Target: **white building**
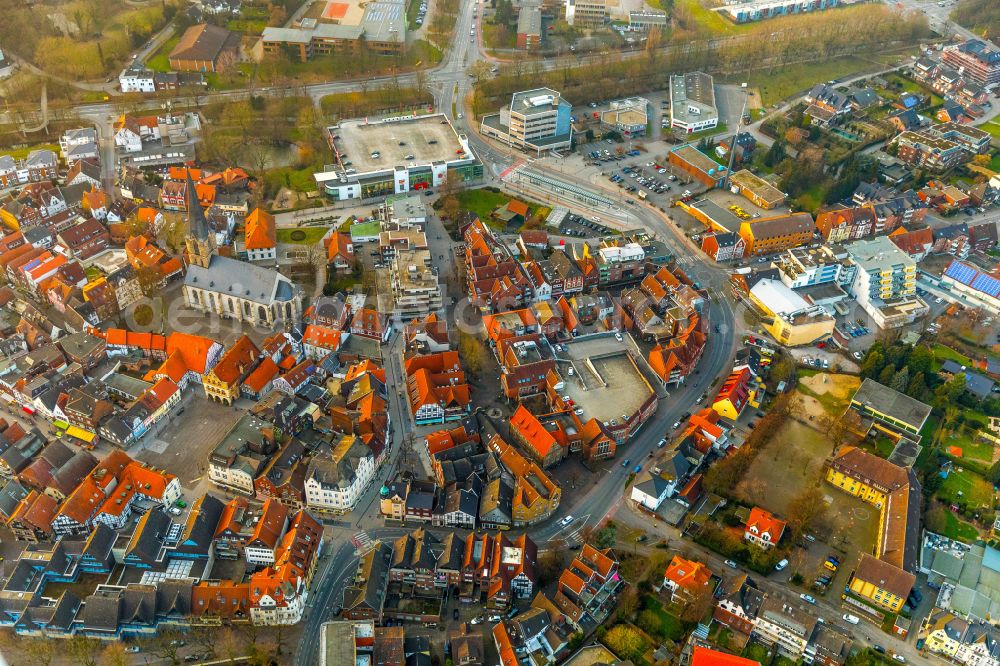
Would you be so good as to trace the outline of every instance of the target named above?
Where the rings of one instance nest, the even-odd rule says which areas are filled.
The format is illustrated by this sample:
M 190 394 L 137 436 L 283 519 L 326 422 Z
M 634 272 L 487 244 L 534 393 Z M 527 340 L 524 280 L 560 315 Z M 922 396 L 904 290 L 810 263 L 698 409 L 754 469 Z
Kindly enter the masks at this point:
M 499 113 L 485 115 L 482 119 L 481 130 L 484 135 L 492 137 L 512 147 L 540 154 L 545 151 L 568 149 L 572 142 L 572 105 L 556 91 L 548 88 L 538 88 L 513 94 L 509 107 L 502 108 Z
M 306 507 L 321 514 L 342 514 L 351 511 L 364 492 L 372 482 L 382 459 L 377 459 L 372 451 L 356 436 L 345 436 L 331 453 L 330 459 L 314 458 L 309 464 L 305 485 Z
M 691 133 L 714 128 L 718 125 L 718 111 L 715 100 L 713 76 L 700 72 L 694 72 L 682 75 L 670 75 L 670 126 Z
M 879 328 L 895 328 L 912 322 L 930 310 L 916 294 L 916 262 L 907 254 L 901 250 L 887 237 L 882 236 L 853 242 L 845 246 L 850 259 L 857 269 L 848 292 L 873 320 Z
M 974 306 L 982 308 L 994 316 L 1000 315 L 1000 280 L 979 270 L 971 264 L 955 259 L 944 272 L 942 276 L 942 283 Z
M 129 67 L 123 70 L 119 76 L 119 85 L 122 93 L 148 93 L 155 92 L 154 72 L 144 67 L 141 63 L 134 61 Z
M 340 201 L 356 199 L 379 200 L 389 196 L 424 190 L 442 185 L 446 182 L 469 182 L 483 178 L 483 165 L 476 160 L 467 136 L 456 131 L 444 114 L 435 114 L 374 121 L 345 121 L 327 128 L 327 139 L 336 161 L 313 175 L 319 188 L 332 200 Z
M 805 651 L 811 637 L 817 621 L 814 613 L 810 614 L 799 607 L 787 603 L 777 597 L 767 597 L 761 605 L 754 626 L 752 637 L 769 647 L 773 647 L 781 654 L 796 661 Z

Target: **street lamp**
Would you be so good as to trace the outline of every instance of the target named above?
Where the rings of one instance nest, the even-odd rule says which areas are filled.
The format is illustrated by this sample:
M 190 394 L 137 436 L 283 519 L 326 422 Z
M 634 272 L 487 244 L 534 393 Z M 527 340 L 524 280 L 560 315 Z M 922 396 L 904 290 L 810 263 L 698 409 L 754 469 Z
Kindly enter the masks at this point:
M 730 152 L 727 170 L 722 183 L 724 189 L 728 189 L 734 162 L 736 149 L 743 120 L 745 116 L 749 94 L 747 88 L 747 82 L 742 82 L 741 87 L 744 92 L 744 99 L 740 115 L 737 121 L 737 128 L 730 147 Z

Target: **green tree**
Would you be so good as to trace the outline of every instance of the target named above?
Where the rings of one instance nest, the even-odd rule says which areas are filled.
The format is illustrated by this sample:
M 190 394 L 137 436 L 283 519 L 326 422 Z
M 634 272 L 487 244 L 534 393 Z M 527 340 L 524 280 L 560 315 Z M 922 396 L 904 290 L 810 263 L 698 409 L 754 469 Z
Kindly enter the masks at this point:
M 891 364 L 887 364 L 882 369 L 878 376 L 877 381 L 882 384 L 888 386 L 895 375 L 895 367 Z
M 614 524 L 609 524 L 597 532 L 595 536 L 595 545 L 600 549 L 610 548 L 614 546 L 616 541 L 617 529 Z
M 787 155 L 783 141 L 777 139 L 770 147 L 764 157 L 763 161 L 765 165 L 770 168 L 775 168 L 784 160 Z
M 894 374 L 890 383 L 889 387 L 902 393 L 905 392 L 909 384 L 910 378 L 909 370 L 906 365 Z
M 923 371 L 918 371 L 911 379 L 905 391 L 906 394 L 911 397 L 920 400 L 926 391 L 926 387 L 924 375 Z
M 617 655 L 622 658 L 636 660 L 640 659 L 645 649 L 645 643 L 640 634 L 633 628 L 627 625 L 619 624 L 609 630 L 604 637 L 604 643 Z

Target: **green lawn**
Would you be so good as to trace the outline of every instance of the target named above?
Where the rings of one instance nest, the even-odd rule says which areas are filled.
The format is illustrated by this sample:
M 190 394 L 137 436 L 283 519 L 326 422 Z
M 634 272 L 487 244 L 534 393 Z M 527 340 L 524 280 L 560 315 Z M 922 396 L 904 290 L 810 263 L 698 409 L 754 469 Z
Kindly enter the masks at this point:
M 745 658 L 752 659 L 762 664 L 768 662 L 768 649 L 759 643 L 750 642 L 743 650 L 742 655 Z
M 951 348 L 936 342 L 931 350 L 936 360 L 940 362 L 947 360 L 952 360 L 962 365 L 969 366 L 973 365 L 973 360 Z
M 678 8 L 683 8 L 699 27 L 714 34 L 729 35 L 747 31 L 751 28 L 753 24 L 738 25 L 726 19 L 718 12 L 708 9 L 698 0 L 675 0 L 674 5 Z
M 651 595 L 647 595 L 642 598 L 641 602 L 643 610 L 651 610 L 659 617 L 661 625 L 660 637 L 676 641 L 684 637 L 687 631 L 687 629 L 681 620 L 666 610 L 658 599 Z
M 170 72 L 170 66 L 168 56 L 180 40 L 181 35 L 178 34 L 164 42 L 162 46 L 150 57 L 144 62 L 148 68 L 158 72 Z
M 45 149 L 53 151 L 58 155 L 60 149 L 58 144 L 43 143 L 45 144 L 36 144 L 12 150 L 8 150 L 6 149 L 0 150 L 0 154 L 10 155 L 15 160 L 19 161 L 25 159 L 32 151 Z
M 276 191 L 284 186 L 298 192 L 310 192 L 319 189 L 313 175 L 317 170 L 310 166 L 300 169 L 286 167 L 269 170 L 265 176 L 269 191 Z
M 281 228 L 276 230 L 276 237 L 278 242 L 283 243 L 309 245 L 315 244 L 325 236 L 329 229 L 326 227 L 307 227 L 298 229 L 290 228 Z
M 968 458 L 984 462 L 987 466 L 992 464 L 992 459 L 994 446 L 991 442 L 977 439 L 975 437 L 975 433 L 980 429 L 978 423 L 972 423 L 967 421 L 966 426 L 961 432 L 951 434 L 947 441 L 947 445 L 962 448 L 962 458 Z
M 973 543 L 979 539 L 979 532 L 974 526 L 958 517 L 946 507 L 940 506 L 935 506 L 925 514 L 925 526 L 929 531 L 944 535 L 949 538 L 958 540 L 968 543 Z
M 988 168 L 995 172 L 1000 172 L 1000 150 L 992 158 Z
M 872 62 L 852 56 L 846 56 L 827 60 L 790 65 L 773 70 L 756 70 L 749 75 L 749 85 L 760 90 L 763 105 L 769 106 L 795 94 L 807 90 L 818 81 L 824 81 L 841 78 L 848 75 L 857 73 L 872 67 Z
M 506 205 L 511 198 L 501 193 L 495 192 L 484 188 L 476 189 L 463 190 L 456 195 L 462 208 L 470 211 L 476 214 L 484 221 L 490 220 L 490 215 L 495 208 Z
M 705 137 L 712 136 L 726 132 L 728 128 L 726 123 L 721 122 L 716 126 L 717 127 L 690 134 L 684 134 L 682 140 L 689 142 L 693 142 Z
M 987 506 L 991 508 L 994 504 L 994 493 L 992 485 L 980 476 L 964 468 L 962 472 L 952 471 L 944 481 L 937 493 L 937 497 L 942 501 L 949 504 L 963 502 L 972 507 Z M 961 466 L 960 459 L 956 464 L 956 468 Z
M 995 121 L 990 121 L 979 126 L 980 128 L 989 133 L 992 137 L 996 139 L 1000 139 L 1000 124 Z

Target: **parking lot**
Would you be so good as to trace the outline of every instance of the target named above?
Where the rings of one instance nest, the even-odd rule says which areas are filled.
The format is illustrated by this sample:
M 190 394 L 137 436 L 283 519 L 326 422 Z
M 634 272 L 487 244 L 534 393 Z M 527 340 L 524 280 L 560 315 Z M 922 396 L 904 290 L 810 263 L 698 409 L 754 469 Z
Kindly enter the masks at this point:
M 559 234 L 564 236 L 582 238 L 591 238 L 603 236 L 613 233 L 613 230 L 599 223 L 585 217 L 571 213 L 566 216 L 559 227 Z

